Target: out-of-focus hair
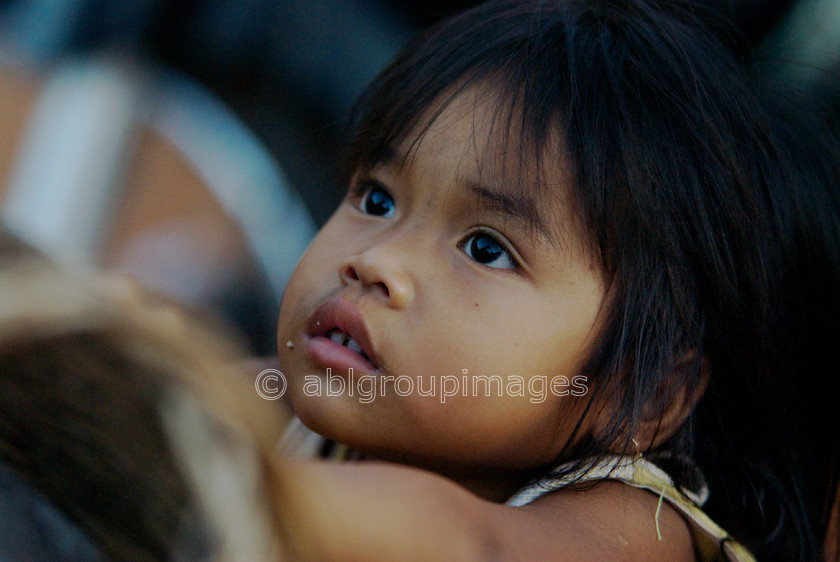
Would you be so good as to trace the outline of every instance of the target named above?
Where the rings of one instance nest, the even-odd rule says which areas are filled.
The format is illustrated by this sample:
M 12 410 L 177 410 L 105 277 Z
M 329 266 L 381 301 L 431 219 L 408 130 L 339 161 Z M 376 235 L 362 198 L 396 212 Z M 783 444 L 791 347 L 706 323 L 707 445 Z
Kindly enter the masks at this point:
M 286 417 L 277 404 L 259 399 L 252 384 L 234 367 L 243 355 L 236 336 L 207 320 L 192 317 L 123 280 L 87 270 L 62 269 L 0 230 L 0 461 L 15 470 L 26 482 L 42 493 L 111 557 L 127 560 L 189 559 L 258 560 L 278 558 L 279 469 L 273 451 Z

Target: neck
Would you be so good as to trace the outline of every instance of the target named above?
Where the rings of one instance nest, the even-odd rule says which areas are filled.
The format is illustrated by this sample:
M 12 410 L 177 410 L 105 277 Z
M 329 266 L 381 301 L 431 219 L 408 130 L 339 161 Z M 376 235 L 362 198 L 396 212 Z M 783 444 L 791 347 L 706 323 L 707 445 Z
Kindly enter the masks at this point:
M 449 477 L 449 478 L 479 497 L 488 501 L 496 503 L 503 503 L 524 485 L 527 481 L 518 479 L 514 481 L 500 477 L 496 478 L 460 476 L 461 477 Z
M 454 482 L 481 498 L 494 503 L 503 503 L 541 472 L 537 470 L 523 471 L 515 471 L 502 469 L 475 471 L 465 467 L 453 467 L 449 463 L 438 465 L 423 465 L 406 459 L 384 458 L 365 455 L 364 460 L 383 460 L 416 467 L 433 472 Z
M 433 471 L 455 482 L 482 499 L 496 503 L 503 503 L 535 478 L 544 472 L 543 467 L 538 467 L 527 470 L 514 470 L 501 468 L 478 471 L 472 471 L 468 469 L 454 470 L 450 467 Z

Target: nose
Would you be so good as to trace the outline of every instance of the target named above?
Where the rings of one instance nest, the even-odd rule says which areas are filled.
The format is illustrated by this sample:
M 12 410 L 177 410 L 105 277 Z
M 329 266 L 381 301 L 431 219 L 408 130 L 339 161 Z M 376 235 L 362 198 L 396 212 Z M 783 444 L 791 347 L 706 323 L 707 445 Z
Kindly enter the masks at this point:
M 343 260 L 340 266 L 339 274 L 342 281 L 346 286 L 358 283 L 366 290 L 375 292 L 393 308 L 403 308 L 412 301 L 414 289 L 412 279 L 408 273 L 405 262 L 398 249 L 387 245 L 379 245 L 358 253 Z

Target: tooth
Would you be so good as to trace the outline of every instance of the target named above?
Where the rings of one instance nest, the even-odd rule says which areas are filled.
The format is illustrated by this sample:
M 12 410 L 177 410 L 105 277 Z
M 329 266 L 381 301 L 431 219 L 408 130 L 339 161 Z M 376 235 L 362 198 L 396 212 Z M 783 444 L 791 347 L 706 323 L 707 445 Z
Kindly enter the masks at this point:
M 344 343 L 344 333 L 339 330 L 334 330 L 329 334 L 329 338 L 333 341 L 339 344 L 343 345 Z
M 350 338 L 348 342 L 344 345 L 353 351 L 361 354 L 362 352 L 363 354 L 362 349 L 358 343 L 352 338 Z

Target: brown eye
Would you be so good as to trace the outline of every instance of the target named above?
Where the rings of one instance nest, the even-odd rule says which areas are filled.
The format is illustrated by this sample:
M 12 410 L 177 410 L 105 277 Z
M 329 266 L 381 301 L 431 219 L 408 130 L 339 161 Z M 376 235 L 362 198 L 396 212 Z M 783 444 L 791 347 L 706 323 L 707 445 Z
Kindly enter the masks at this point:
M 385 218 L 392 218 L 395 212 L 395 203 L 390 193 L 381 186 L 375 185 L 365 192 L 360 203 L 360 208 L 364 213 Z
M 498 241 L 492 236 L 484 232 L 476 232 L 469 236 L 462 245 L 462 250 L 475 261 L 485 266 L 497 269 L 516 269 L 517 265 L 514 260 L 510 252 Z

